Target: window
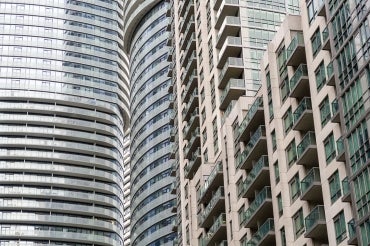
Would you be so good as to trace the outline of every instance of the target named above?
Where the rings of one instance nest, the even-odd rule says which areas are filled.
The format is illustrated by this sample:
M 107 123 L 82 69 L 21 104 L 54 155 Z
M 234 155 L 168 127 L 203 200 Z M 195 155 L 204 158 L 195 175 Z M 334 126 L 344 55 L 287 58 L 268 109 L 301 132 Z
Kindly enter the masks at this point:
M 320 112 L 321 124 L 322 128 L 329 122 L 331 118 L 331 114 L 329 101 L 328 97 L 324 97 L 326 98 L 321 102 L 320 106 L 319 104 Z
M 281 99 L 284 104 L 285 100 L 288 98 L 289 92 L 290 94 L 289 82 L 288 78 L 285 78 L 281 84 L 280 89 Z
M 244 205 L 238 210 L 239 224 L 240 225 L 242 225 L 244 216 Z
M 285 227 L 282 227 L 280 230 L 281 240 L 281 244 L 282 246 L 286 246 L 287 245 L 286 242 Z
M 340 196 L 341 198 L 341 191 L 339 175 L 338 171 L 336 171 L 329 179 L 329 185 L 331 198 L 331 202 L 334 203 Z
M 291 197 L 291 203 L 293 203 L 300 195 L 300 188 L 299 173 L 297 173 L 289 182 L 290 191 Z
M 276 140 L 276 133 L 274 129 L 271 133 L 272 145 L 273 153 L 276 149 L 276 143 L 277 145 Z
M 283 205 L 281 193 L 280 192 L 277 196 L 278 208 L 279 215 L 280 217 L 283 213 Z
M 303 235 L 304 229 L 304 221 L 302 207 L 293 217 L 293 226 L 294 228 L 295 238 L 298 238 L 302 233 Z
M 312 48 L 313 56 L 315 56 L 320 50 L 322 45 L 321 42 L 321 36 L 320 29 L 318 28 L 313 35 L 311 39 Z
M 326 81 L 326 74 L 324 62 L 322 61 L 318 67 L 315 71 L 315 77 L 316 81 L 317 91 L 321 91 L 320 90 L 324 85 Z
M 341 243 L 347 236 L 346 231 L 346 225 L 344 216 L 344 212 L 342 210 L 338 215 L 334 217 L 334 223 L 336 239 L 337 244 Z
M 284 127 L 284 131 L 286 135 L 289 132 L 293 125 L 293 116 L 291 108 L 289 108 L 283 117 Z
M 333 160 L 336 155 L 336 153 L 334 139 L 333 133 L 331 133 L 324 141 L 324 147 L 325 151 L 326 163 L 328 164 Z
M 287 146 L 286 152 L 288 163 L 290 167 L 294 162 L 295 162 L 297 158 L 297 154 L 295 140 L 294 140 Z
M 274 170 L 275 178 L 276 183 L 279 183 L 280 179 L 279 166 L 277 161 L 273 166 L 274 166 Z

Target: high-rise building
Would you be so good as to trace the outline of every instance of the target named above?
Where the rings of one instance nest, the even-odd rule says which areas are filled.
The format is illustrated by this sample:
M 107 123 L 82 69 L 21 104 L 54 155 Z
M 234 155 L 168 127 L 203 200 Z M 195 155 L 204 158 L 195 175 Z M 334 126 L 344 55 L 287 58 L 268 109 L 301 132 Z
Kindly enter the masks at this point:
M 173 0 L 168 15 L 174 19 L 168 28 L 172 30 L 173 60 L 172 73 L 174 94 L 178 95 L 174 102 L 179 109 L 173 116 L 175 125 L 171 139 L 179 145 L 171 155 L 175 160 L 172 174 L 177 177 L 173 192 L 177 194 L 177 225 L 172 228 L 179 233 L 175 244 L 208 246 L 221 245 L 368 245 L 370 232 L 368 195 L 370 187 L 369 166 L 370 150 L 369 137 L 369 105 L 370 71 L 368 54 L 369 38 L 369 1 L 346 0 L 342 1 L 273 1 L 221 0 L 209 1 Z M 284 22 L 280 22 L 288 11 L 293 14 L 287 16 Z
M 0 245 L 123 245 L 124 217 L 123 167 L 124 161 L 123 143 L 125 130 L 129 125 L 128 114 L 129 104 L 128 95 L 129 89 L 127 63 L 122 47 L 123 1 L 109 0 L 83 1 L 77 0 L 25 1 L 1 1 L 0 6 L 0 198 Z
M 227 152 L 224 127 L 226 119 L 238 98 L 253 98 L 261 86 L 259 62 L 267 46 L 287 12 L 299 13 L 298 1 L 262 1 L 222 0 L 210 1 L 172 0 L 168 14 L 173 20 L 170 24 L 173 52 L 172 56 L 173 64 L 172 78 L 174 95 L 178 95 L 175 104 L 180 110 L 174 112 L 174 130 L 171 139 L 176 143 L 172 155 L 175 159 L 172 174 L 178 178 L 173 193 L 178 193 L 178 227 L 172 228 L 178 231 L 178 245 L 214 245 L 222 242 L 232 244 L 240 241 L 237 222 L 228 218 L 226 227 L 226 215 L 238 216 L 230 202 L 237 200 L 227 174 L 232 162 Z M 214 234 L 218 234 L 208 242 L 206 238 Z M 223 227 L 216 233 L 218 226 Z
M 157 245 L 171 245 L 176 235 L 171 229 L 176 215 L 172 209 L 175 205 L 176 197 L 170 193 L 174 178 L 170 176 L 171 171 L 170 148 L 170 100 L 171 96 L 168 92 L 171 80 L 167 75 L 169 66 L 167 59 L 169 49 L 166 45 L 169 33 L 167 29 L 169 19 L 166 15 L 168 3 L 164 1 L 131 1 L 127 3 L 125 14 L 124 45 L 129 58 L 130 68 L 130 80 L 131 98 L 130 102 L 131 122 L 131 242 L 132 246 Z

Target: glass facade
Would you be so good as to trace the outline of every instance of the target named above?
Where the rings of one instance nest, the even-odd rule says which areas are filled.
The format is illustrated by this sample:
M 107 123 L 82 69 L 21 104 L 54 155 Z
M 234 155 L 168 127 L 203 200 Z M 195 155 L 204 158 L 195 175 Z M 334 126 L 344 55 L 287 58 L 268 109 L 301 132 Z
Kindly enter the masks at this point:
M 123 5 L 121 1 L 109 0 L 86 1 L 68 0 L 41 1 L 41 0 L 0 3 L 0 176 L 0 245 L 123 245 L 124 220 L 123 215 L 123 171 L 124 149 L 123 144 L 125 125 L 128 121 L 128 86 L 123 51 L 120 44 L 122 39 L 121 33 Z
M 169 64 L 167 60 L 169 49 L 166 45 L 168 36 L 167 27 L 169 18 L 165 16 L 169 4 L 164 1 L 154 1 L 146 2 L 136 1 L 139 10 L 143 9 L 141 13 L 142 17 L 132 29 L 125 33 L 130 36 L 129 44 L 127 48 L 130 55 L 131 101 L 131 221 L 131 245 L 172 245 L 175 234 L 172 230 L 172 224 L 175 219 L 175 214 L 170 211 L 175 204 L 175 196 L 171 194 L 171 185 L 175 179 L 170 176 L 171 170 L 170 149 L 170 113 L 169 104 L 171 99 L 168 90 L 170 79 L 167 75 Z

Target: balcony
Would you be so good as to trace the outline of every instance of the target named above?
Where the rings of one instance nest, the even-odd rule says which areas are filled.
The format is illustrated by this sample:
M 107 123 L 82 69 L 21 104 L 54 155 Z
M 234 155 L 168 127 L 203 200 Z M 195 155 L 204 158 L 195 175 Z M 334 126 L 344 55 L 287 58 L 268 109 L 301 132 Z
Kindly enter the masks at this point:
M 335 76 L 334 72 L 333 63 L 331 62 L 327 65 L 326 69 L 327 79 L 326 84 L 329 86 L 335 86 Z
M 351 197 L 350 186 L 349 182 L 348 177 L 347 177 L 342 180 L 342 192 L 343 190 L 342 202 L 351 202 Z
M 309 130 L 313 131 L 314 130 L 313 111 L 312 113 L 311 99 L 308 97 L 304 97 L 300 102 L 293 114 L 293 121 L 294 119 L 293 129 L 299 131 L 309 131 Z
M 298 32 L 293 38 L 287 49 L 287 65 L 290 66 L 294 66 L 296 67 L 303 63 L 306 63 L 305 49 L 303 33 L 302 32 Z
M 256 190 L 260 190 L 265 186 L 270 184 L 269 179 L 270 178 L 269 173 L 269 166 L 268 157 L 267 155 L 263 155 L 255 164 L 250 172 L 247 176 L 242 185 L 238 191 L 238 193 L 239 197 L 250 198 L 254 197 L 254 191 Z
M 231 36 L 227 37 L 224 44 L 219 52 L 217 68 L 221 69 L 224 65 L 228 57 L 240 57 L 242 52 L 242 41 L 241 37 L 229 37 Z
M 174 219 L 171 224 L 172 226 L 172 230 L 173 232 L 177 232 L 178 227 L 178 223 L 177 219 Z
M 198 94 L 197 81 L 197 72 L 196 68 L 192 75 L 191 74 L 188 82 L 182 95 L 182 100 L 187 103 L 189 101 L 189 97 L 191 96 L 195 89 L 196 90 Z
M 226 239 L 226 215 L 225 213 L 221 213 L 215 220 L 213 224 L 206 234 L 207 245 L 211 245 L 213 246 L 217 242 L 224 241 L 222 240 Z
M 174 161 L 172 165 L 171 166 L 171 171 L 170 175 L 173 177 L 176 177 L 176 173 L 179 165 L 178 161 Z
M 323 50 L 327 50 L 329 51 L 331 50 L 330 45 L 329 33 L 328 26 L 326 26 L 324 30 L 323 30 L 321 34 L 322 40 L 322 48 Z
M 353 219 L 349 221 L 347 225 L 348 225 L 348 230 L 349 238 L 347 243 L 350 245 L 357 245 L 358 243 L 356 230 L 357 226 L 356 228 L 356 223 L 354 219 Z
M 260 125 L 264 123 L 264 115 L 263 102 L 263 98 L 258 96 L 251 106 L 248 111 L 240 125 L 238 130 L 239 136 L 239 141 L 246 141 L 248 136 L 248 133 L 252 131 L 252 129 L 255 129 Z
M 226 16 L 219 30 L 216 40 L 216 48 L 220 49 L 225 41 L 226 37 L 231 36 L 236 37 L 239 35 L 241 27 L 240 17 L 238 16 Z
M 267 246 L 276 245 L 275 238 L 275 233 L 274 222 L 273 218 L 269 218 L 260 226 L 258 230 L 252 237 L 249 241 L 242 242 L 240 246 Z
M 254 201 L 251 203 L 249 207 L 245 212 L 243 216 L 243 223 L 244 227 L 251 228 L 256 228 L 258 224 L 258 222 L 262 221 L 265 219 L 273 216 L 272 204 L 271 193 L 271 189 L 269 186 L 265 186 L 256 196 Z
M 331 108 L 332 114 L 333 115 L 331 119 L 331 122 L 336 123 L 340 123 L 339 105 L 337 98 L 336 99 L 335 98 L 331 104 Z
M 326 221 L 324 207 L 323 205 L 317 205 L 310 213 L 305 219 L 305 227 L 306 231 L 304 235 L 306 238 L 310 238 L 318 240 L 327 241 L 327 236 Z
M 171 186 L 171 192 L 169 193 L 173 194 L 176 194 L 177 188 L 177 184 L 176 183 L 172 183 Z
M 173 127 L 170 132 L 170 141 L 173 142 L 174 142 L 178 131 L 178 128 L 177 127 Z
M 325 4 L 324 0 L 319 0 L 318 3 L 318 10 L 317 15 L 320 16 L 326 17 L 326 13 Z
M 336 160 L 340 162 L 345 162 L 345 151 L 344 140 L 341 136 L 341 138 L 339 138 L 336 142 L 337 155 Z
M 191 16 L 194 15 L 194 3 L 195 2 L 191 1 L 187 4 L 186 5 L 184 16 L 185 23 L 186 22 L 188 22 Z
M 323 199 L 322 194 L 321 181 L 319 168 L 317 167 L 313 167 L 302 180 L 301 183 L 301 200 L 311 201 L 316 202 L 322 203 Z
M 170 63 L 168 67 L 167 73 L 167 77 L 172 77 L 173 73 L 173 63 Z
M 185 147 L 184 154 L 186 159 L 189 159 L 192 154 L 195 148 L 196 149 L 199 145 L 200 147 L 200 132 L 199 127 L 192 131 L 192 132 L 190 140 L 188 142 L 187 146 Z
M 215 28 L 218 29 L 221 27 L 223 21 L 226 17 L 227 16 L 235 16 L 238 14 L 239 10 L 239 0 L 223 0 L 221 5 L 216 15 L 216 19 Z
M 168 52 L 167 59 L 168 62 L 172 62 L 173 55 L 174 49 L 173 47 L 169 49 L 171 50 Z
M 318 162 L 317 149 L 315 135 L 315 133 L 309 130 L 298 145 L 297 148 L 297 159 L 296 163 L 299 165 L 304 165 L 310 167 L 317 166 Z
M 223 89 L 231 78 L 241 78 L 244 71 L 244 67 L 243 60 L 242 58 L 229 57 L 219 75 L 219 84 L 218 89 Z
M 224 187 L 222 186 L 218 188 L 218 190 L 213 194 L 212 198 L 205 208 L 198 216 L 198 220 L 200 227 L 207 228 L 212 226 L 213 222 L 213 218 L 225 210 L 225 204 Z
M 191 116 L 187 125 L 184 129 L 183 131 L 184 137 L 184 139 L 189 140 L 191 138 L 191 134 L 194 130 L 195 128 L 199 126 L 199 112 L 198 108 L 196 108 L 191 115 Z
M 299 66 L 292 77 L 289 82 L 290 93 L 290 97 L 297 98 L 310 97 L 310 89 L 308 76 L 307 65 L 305 64 L 300 64 Z
M 232 100 L 236 100 L 240 97 L 245 94 L 245 84 L 244 79 L 230 79 L 226 87 L 222 93 L 220 99 L 220 104 L 219 108 L 224 111 Z
M 265 127 L 266 126 L 262 125 L 254 132 L 245 148 L 245 149 L 237 158 L 236 165 L 237 163 L 237 168 L 247 169 L 248 170 L 252 169 L 252 166 L 253 160 L 257 160 L 259 159 L 261 155 L 267 154 L 267 149 L 266 136 Z
M 185 167 L 185 177 L 189 179 L 192 179 L 194 175 L 197 171 L 201 163 L 201 151 L 199 147 L 192 153 L 192 154 L 187 165 Z
M 171 159 L 175 159 L 176 154 L 178 150 L 178 144 L 174 143 L 172 146 L 171 151 L 169 157 Z
M 223 184 L 223 167 L 222 162 L 217 162 L 215 166 L 209 175 L 207 179 L 203 185 L 200 189 L 198 193 L 198 203 L 203 203 L 210 200 L 211 199 L 212 191 L 217 187 Z
M 198 95 L 192 94 L 189 101 L 186 105 L 182 112 L 183 121 L 189 121 L 190 116 L 191 116 L 195 109 L 196 110 L 199 106 L 199 104 Z

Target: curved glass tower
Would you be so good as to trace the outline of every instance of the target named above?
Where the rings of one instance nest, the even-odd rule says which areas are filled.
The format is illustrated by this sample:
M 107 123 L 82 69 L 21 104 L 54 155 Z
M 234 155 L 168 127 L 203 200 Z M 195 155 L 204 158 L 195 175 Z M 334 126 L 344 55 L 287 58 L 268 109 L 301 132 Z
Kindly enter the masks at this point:
M 167 74 L 169 64 L 166 60 L 169 49 L 166 45 L 168 34 L 166 28 L 169 19 L 165 16 L 168 2 L 162 1 L 131 1 L 126 8 L 125 39 L 126 50 L 130 55 L 131 107 L 131 240 L 132 246 L 155 245 L 171 245 L 175 235 L 172 231 L 172 223 L 176 215 L 170 211 L 175 203 L 175 196 L 169 193 L 174 178 L 170 177 L 171 165 L 169 157 L 170 149 L 170 124 L 170 111 L 169 107 L 170 97 L 168 90 L 170 79 Z
M 120 0 L 81 1 L 77 0 L 19 0 L 0 4 L 0 245 L 123 245 L 123 133 L 128 123 L 128 84 L 126 69 L 127 65 L 121 45 L 122 41 L 122 21 L 123 8 Z

